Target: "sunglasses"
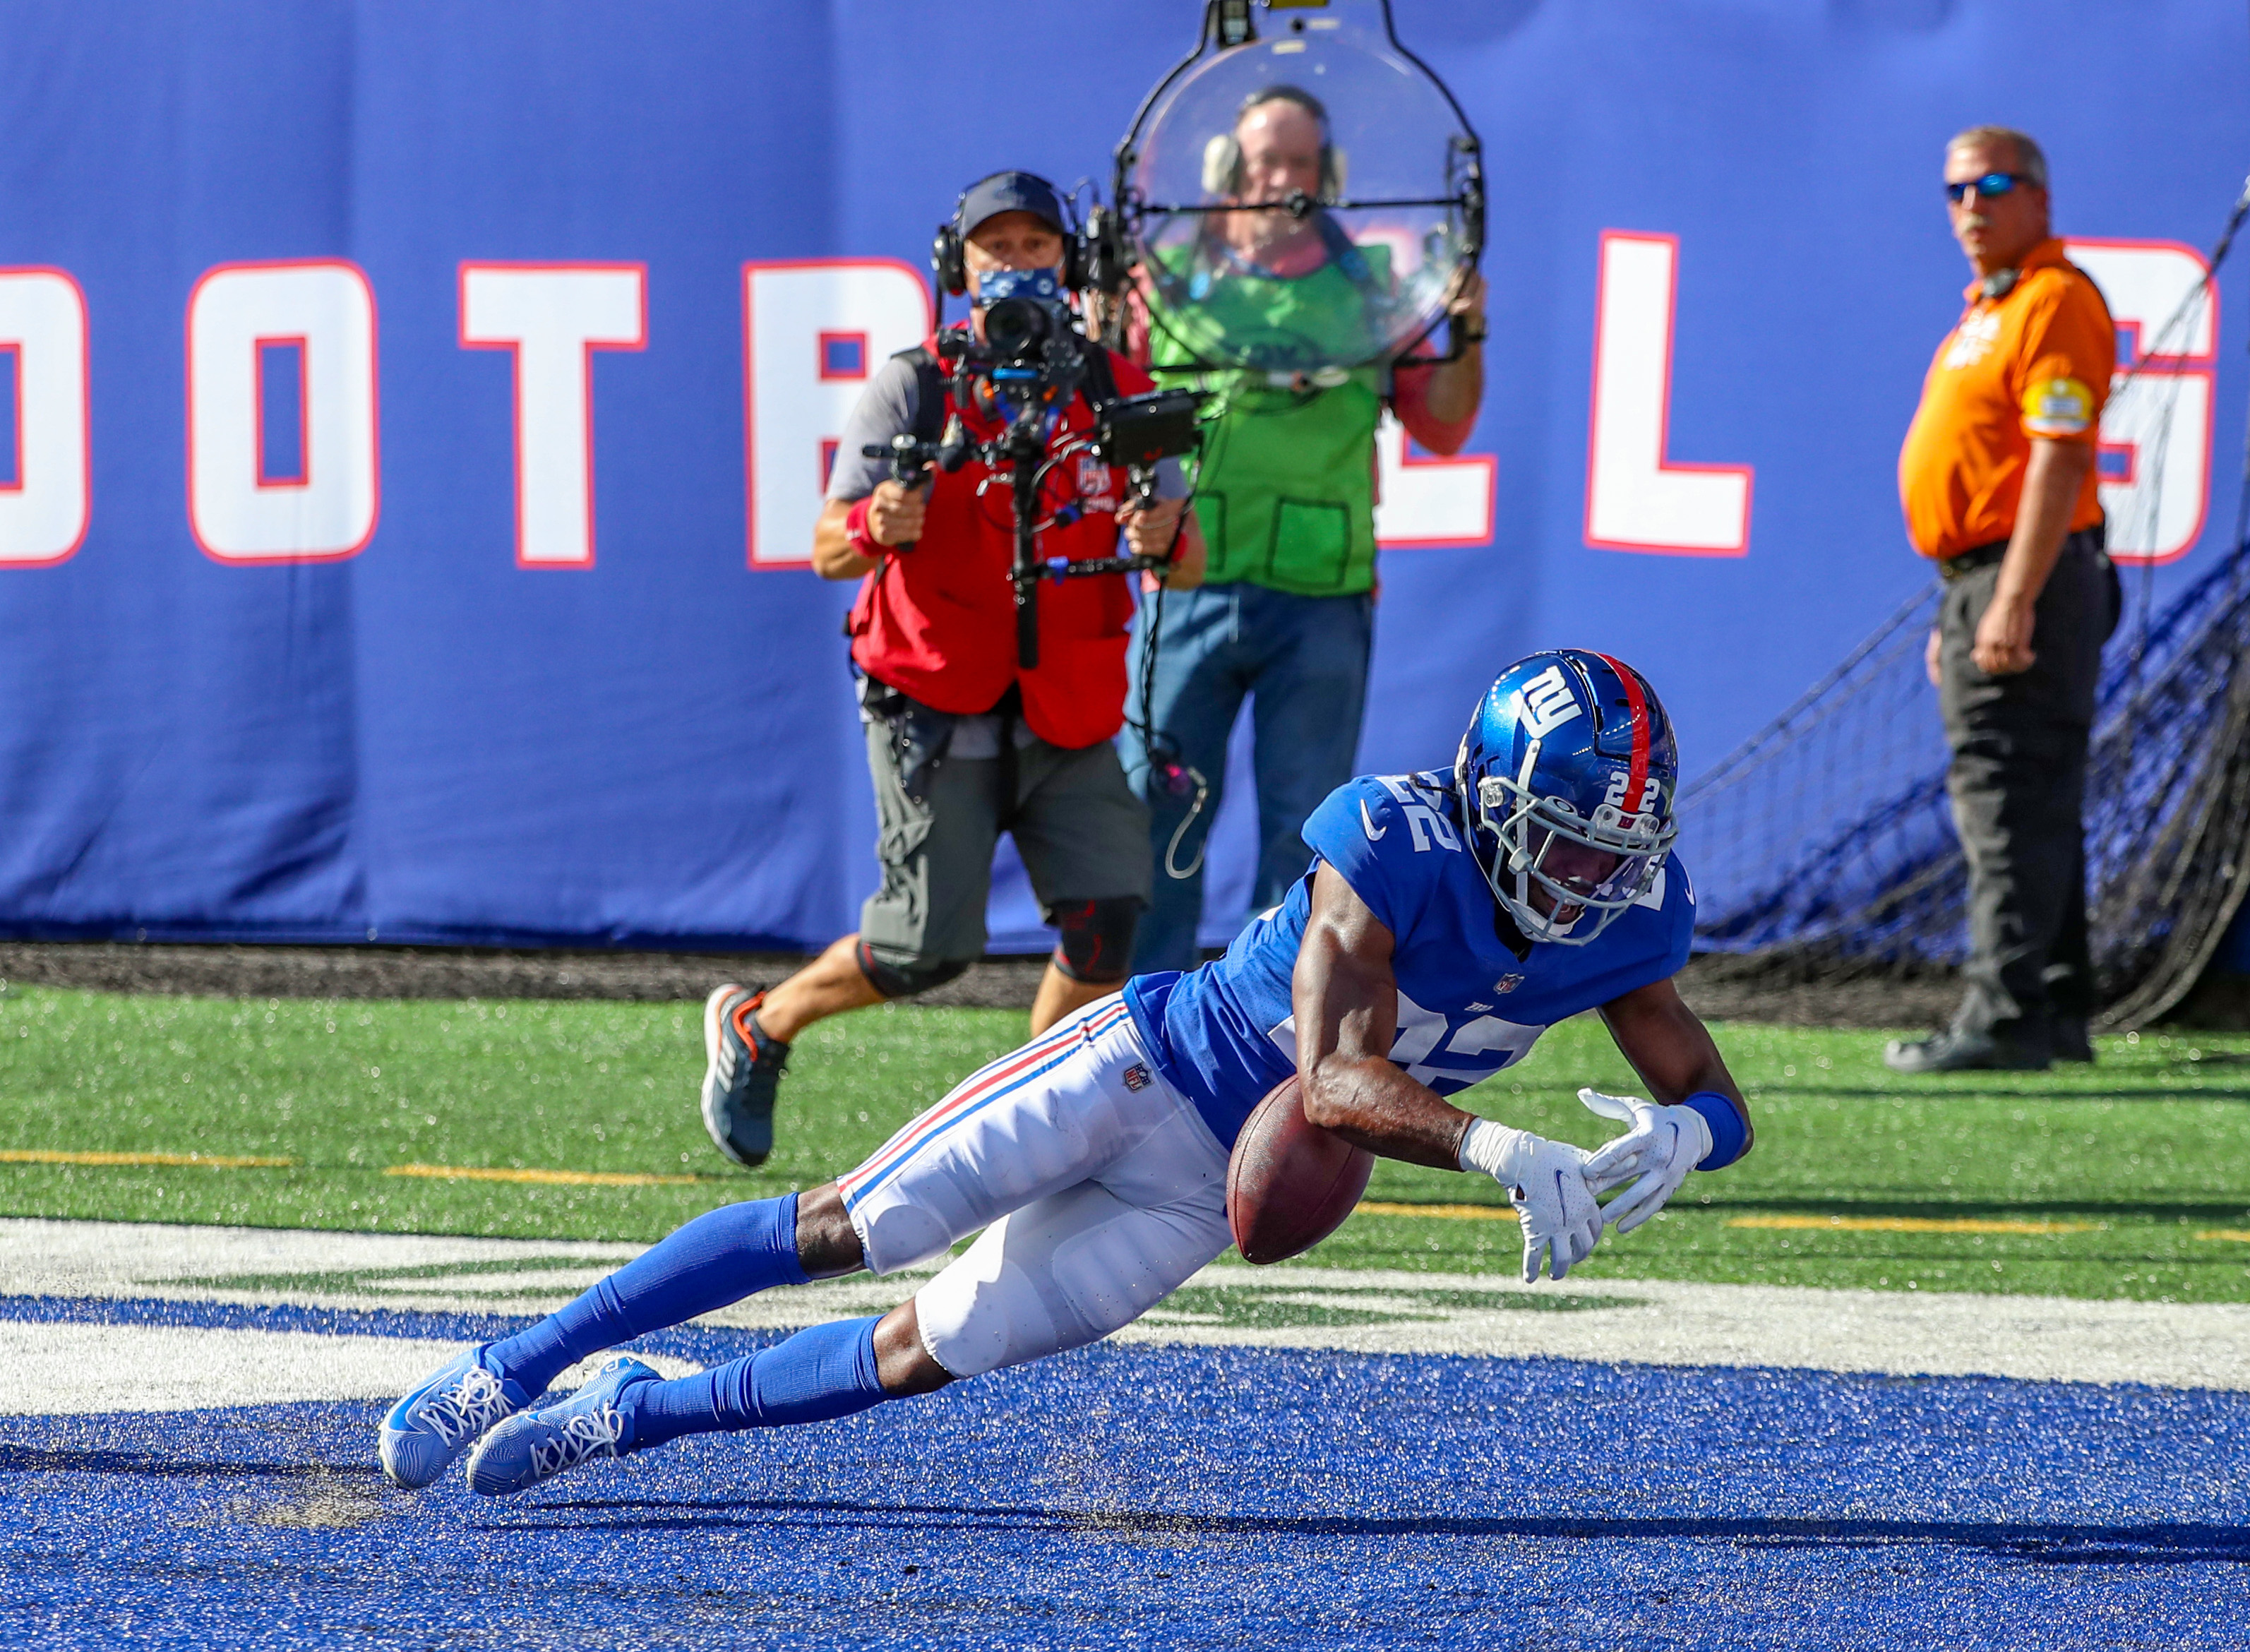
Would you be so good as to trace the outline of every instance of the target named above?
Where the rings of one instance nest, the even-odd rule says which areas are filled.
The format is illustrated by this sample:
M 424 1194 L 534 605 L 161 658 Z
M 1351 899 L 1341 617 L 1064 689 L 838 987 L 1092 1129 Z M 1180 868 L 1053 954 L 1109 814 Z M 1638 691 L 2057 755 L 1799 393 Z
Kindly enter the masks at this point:
M 1971 191 L 1981 198 L 1991 198 L 2006 194 L 2020 184 L 2028 184 L 2033 181 L 2022 175 L 1992 172 L 1970 181 L 1957 183 L 1945 183 L 1944 187 L 1948 200 L 1956 204 L 1964 202 Z

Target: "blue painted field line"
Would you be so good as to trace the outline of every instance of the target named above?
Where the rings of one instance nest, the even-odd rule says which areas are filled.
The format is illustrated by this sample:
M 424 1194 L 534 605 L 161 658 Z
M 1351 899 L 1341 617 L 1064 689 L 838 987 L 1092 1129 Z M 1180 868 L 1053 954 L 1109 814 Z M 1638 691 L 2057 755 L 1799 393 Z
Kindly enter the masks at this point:
M 377 1403 L 0 1421 L 0 1640 L 46 1646 L 262 1647 L 492 1644 L 529 1647 L 1393 1647 L 2058 1649 L 2242 1647 L 2250 1573 L 2250 1395 L 2133 1387 L 1242 1350 L 1098 1347 L 815 1428 L 701 1438 L 583 1471 L 516 1502 L 480 1502 L 450 1482 L 412 1498 L 383 1490 L 371 1467 Z M 478 1318 L 292 1310 L 291 1328 L 464 1334 Z M 766 1332 L 668 1331 L 663 1347 L 709 1363 L 771 1340 Z M 146 1311 L 158 1323 L 246 1323 L 213 1304 L 106 1304 L 103 1317 Z

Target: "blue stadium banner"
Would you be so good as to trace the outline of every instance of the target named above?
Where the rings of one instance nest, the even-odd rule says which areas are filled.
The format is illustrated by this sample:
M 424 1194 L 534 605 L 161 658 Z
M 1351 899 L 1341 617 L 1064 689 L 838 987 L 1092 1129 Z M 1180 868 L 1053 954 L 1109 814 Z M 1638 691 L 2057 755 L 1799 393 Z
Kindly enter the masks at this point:
M 874 879 L 873 811 L 839 626 L 851 593 L 809 572 L 810 531 L 842 417 L 873 367 L 928 326 L 923 250 L 963 182 L 1004 164 L 1101 180 L 1139 99 L 1193 39 L 1199 0 L 923 6 L 873 0 L 307 0 L 264 7 L 0 0 L 0 931 L 20 935 L 684 945 L 818 944 L 848 929 Z M 1944 137 L 1986 121 L 2032 130 L 2050 154 L 2059 225 L 2121 321 L 2121 363 L 2146 368 L 2109 409 L 2102 460 L 2115 545 L 2161 600 L 2214 557 L 2232 522 L 2246 384 L 2240 270 L 2172 328 L 2250 162 L 2250 31 L 2233 0 L 1398 0 L 1398 31 L 1450 83 L 1487 145 L 1493 321 L 1487 406 L 1466 453 L 1442 460 L 1383 435 L 1383 591 L 1363 766 L 1392 771 L 1446 760 L 1477 689 L 1516 653 L 1569 643 L 1631 659 L 1672 702 L 1692 772 L 1763 723 L 1928 577 L 1901 535 L 1893 467 L 1920 381 L 1967 279 L 1936 187 Z M 1214 937 L 1240 913 L 1252 854 L 1242 775 L 1215 839 Z M 996 939 L 1041 945 L 1036 912 L 1011 861 L 994 895 Z

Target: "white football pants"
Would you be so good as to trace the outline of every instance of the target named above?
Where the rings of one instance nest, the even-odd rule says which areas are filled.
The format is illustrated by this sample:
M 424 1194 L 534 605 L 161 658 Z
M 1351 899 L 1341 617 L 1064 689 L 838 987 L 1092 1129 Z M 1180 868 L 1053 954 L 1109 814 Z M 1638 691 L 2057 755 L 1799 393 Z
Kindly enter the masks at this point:
M 921 1333 L 928 1353 L 953 1376 L 969 1377 L 1095 1341 L 1137 1318 L 1232 1243 L 1225 1207 L 1228 1155 L 1192 1104 L 1158 1075 L 1120 996 L 1105 998 L 969 1078 L 838 1183 L 870 1268 L 880 1275 L 939 1255 L 981 1228 L 979 1240 L 915 1294 Z

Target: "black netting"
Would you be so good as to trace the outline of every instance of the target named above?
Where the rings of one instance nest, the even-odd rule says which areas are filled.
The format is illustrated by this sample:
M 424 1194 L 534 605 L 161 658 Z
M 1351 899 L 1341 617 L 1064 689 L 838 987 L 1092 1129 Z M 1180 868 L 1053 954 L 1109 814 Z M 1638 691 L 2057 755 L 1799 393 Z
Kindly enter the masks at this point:
M 1901 608 L 1843 663 L 1773 723 L 1682 790 L 1683 850 L 1703 892 L 1697 942 L 1727 975 L 1784 982 L 1921 976 L 1957 966 L 1965 953 L 1965 874 L 1943 785 L 1946 756 L 1922 651 L 1937 602 L 1935 585 Z M 2122 629 L 2106 661 L 2089 756 L 2087 826 L 2092 944 L 2104 1026 L 2133 1026 L 2164 1012 L 2193 985 L 2240 903 L 2250 867 L 2250 544 L 2244 544 L 2153 620 Z

